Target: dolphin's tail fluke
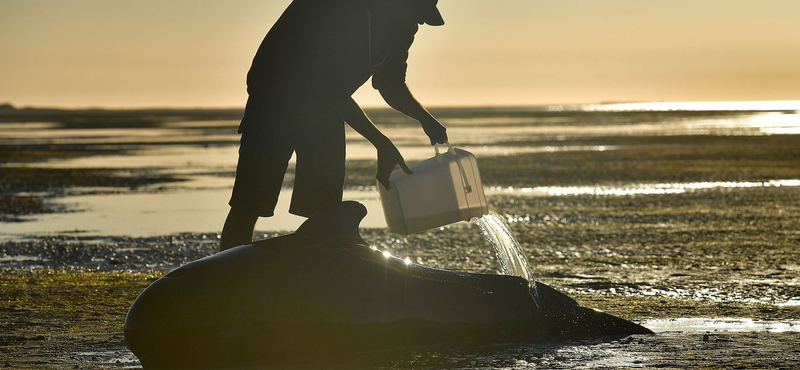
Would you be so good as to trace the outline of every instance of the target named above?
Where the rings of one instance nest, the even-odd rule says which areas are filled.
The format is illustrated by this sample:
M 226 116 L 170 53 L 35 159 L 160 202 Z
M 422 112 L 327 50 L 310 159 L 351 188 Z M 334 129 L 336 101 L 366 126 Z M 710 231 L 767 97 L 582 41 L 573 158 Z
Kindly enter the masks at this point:
M 555 324 L 547 329 L 554 335 L 565 337 L 588 336 L 624 336 L 636 334 L 653 334 L 652 331 L 638 324 L 603 312 L 598 310 L 580 306 L 576 301 L 562 293 L 540 282 L 536 282 L 536 287 L 539 298 L 541 313 L 545 321 Z

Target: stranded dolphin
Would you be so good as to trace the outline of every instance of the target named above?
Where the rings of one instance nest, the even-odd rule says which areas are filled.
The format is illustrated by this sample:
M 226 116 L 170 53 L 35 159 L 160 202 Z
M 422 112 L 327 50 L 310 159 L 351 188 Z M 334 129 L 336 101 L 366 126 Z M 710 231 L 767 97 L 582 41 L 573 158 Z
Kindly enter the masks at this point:
M 571 336 L 622 336 L 653 332 L 637 324 L 594 310 L 579 306 L 574 300 L 539 282 L 532 287 L 521 277 L 457 272 L 425 267 L 394 258 L 369 247 L 358 235 L 358 224 L 366 214 L 364 206 L 356 202 L 343 202 L 340 206 L 309 219 L 294 233 L 234 248 L 180 267 L 154 282 L 137 298 L 128 312 L 125 324 L 125 337 L 129 347 L 145 367 L 183 367 L 223 365 L 254 365 L 397 347 L 471 341 L 505 341 Z

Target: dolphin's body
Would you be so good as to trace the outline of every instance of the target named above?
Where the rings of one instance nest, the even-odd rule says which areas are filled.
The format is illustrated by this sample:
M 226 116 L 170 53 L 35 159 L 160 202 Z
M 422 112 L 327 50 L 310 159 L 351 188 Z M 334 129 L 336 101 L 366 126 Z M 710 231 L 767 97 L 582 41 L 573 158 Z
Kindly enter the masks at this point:
M 507 341 L 569 336 L 622 336 L 653 332 L 637 324 L 594 310 L 581 307 L 572 299 L 537 281 L 534 289 L 521 277 L 446 271 L 408 263 L 370 248 L 358 235 L 358 224 L 367 210 L 357 202 L 345 202 L 336 209 L 308 220 L 294 233 L 234 248 L 180 267 L 150 285 L 133 303 L 125 321 L 125 337 L 129 347 L 145 367 L 193 367 L 199 365 L 254 365 L 397 347 L 472 341 Z

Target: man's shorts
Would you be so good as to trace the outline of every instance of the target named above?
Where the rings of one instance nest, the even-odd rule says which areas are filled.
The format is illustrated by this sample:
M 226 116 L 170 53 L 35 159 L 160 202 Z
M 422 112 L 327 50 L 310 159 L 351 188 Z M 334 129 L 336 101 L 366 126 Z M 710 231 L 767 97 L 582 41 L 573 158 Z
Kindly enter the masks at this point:
M 328 104 L 306 100 L 301 104 L 295 99 L 279 98 L 261 99 L 250 96 L 240 128 L 241 138 L 235 183 L 229 205 L 238 210 L 249 211 L 263 217 L 273 216 L 291 155 L 296 152 L 296 161 L 293 191 L 289 212 L 308 218 L 319 211 L 341 203 L 342 199 L 345 169 L 345 135 L 343 119 Z

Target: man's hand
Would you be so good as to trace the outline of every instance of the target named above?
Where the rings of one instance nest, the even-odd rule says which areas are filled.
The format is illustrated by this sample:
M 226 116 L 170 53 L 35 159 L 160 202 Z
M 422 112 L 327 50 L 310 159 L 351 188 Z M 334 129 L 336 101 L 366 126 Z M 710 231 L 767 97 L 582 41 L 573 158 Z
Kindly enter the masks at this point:
M 378 167 L 376 178 L 387 190 L 391 187 L 389 180 L 390 174 L 398 164 L 406 173 L 411 174 L 412 172 L 406 164 L 402 156 L 392 142 L 377 129 L 362 110 L 352 98 L 348 97 L 340 102 L 337 106 L 340 111 L 343 118 L 350 126 L 369 141 L 376 147 L 378 154 Z
M 420 122 L 424 131 L 429 138 L 432 145 L 439 144 L 443 144 L 448 141 L 446 129 L 439 121 L 432 117 L 429 118 Z
M 396 167 L 398 165 L 408 174 L 413 174 L 406 164 L 401 154 L 391 141 L 387 139 L 375 144 L 378 154 L 378 166 L 376 178 L 387 190 L 390 190 L 391 186 L 389 179 L 391 173 Z

